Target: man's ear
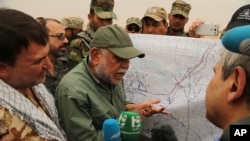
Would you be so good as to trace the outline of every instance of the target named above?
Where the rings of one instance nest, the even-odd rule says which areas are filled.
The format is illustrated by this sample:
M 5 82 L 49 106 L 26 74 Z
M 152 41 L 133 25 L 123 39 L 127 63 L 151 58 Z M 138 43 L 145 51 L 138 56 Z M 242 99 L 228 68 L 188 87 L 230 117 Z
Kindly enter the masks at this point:
M 232 74 L 231 74 L 229 78 L 230 80 L 230 89 L 229 93 L 227 97 L 227 101 L 232 102 L 238 99 L 243 95 L 244 91 L 246 85 L 247 77 L 245 70 L 240 66 L 236 66 L 234 70 Z
M 87 17 L 89 18 L 87 19 L 91 21 L 93 19 L 93 15 L 89 13 Z
M 0 61 L 0 78 L 4 78 L 8 77 L 9 74 L 8 67 L 9 66 L 5 65 L 7 64 Z
M 168 19 L 170 19 L 171 14 L 169 12 L 168 16 Z
M 98 48 L 94 47 L 93 47 L 90 52 L 90 55 L 92 59 L 93 63 L 94 66 L 98 65 L 100 61 L 100 56 L 101 52 Z

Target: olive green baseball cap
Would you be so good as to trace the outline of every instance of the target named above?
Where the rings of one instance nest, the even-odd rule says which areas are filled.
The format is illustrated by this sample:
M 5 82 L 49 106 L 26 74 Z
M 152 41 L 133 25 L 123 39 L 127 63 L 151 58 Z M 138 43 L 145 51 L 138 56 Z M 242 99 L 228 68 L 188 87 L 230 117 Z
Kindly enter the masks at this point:
M 115 13 L 113 12 L 114 4 L 114 0 L 91 0 L 91 2 L 90 6 L 95 12 L 95 13 L 99 18 L 104 19 L 117 19 L 117 17 Z
M 125 59 L 131 59 L 137 57 L 142 58 L 146 55 L 134 47 L 132 42 L 127 32 L 121 27 L 117 25 L 106 25 L 108 26 L 103 26 L 98 29 L 95 33 L 93 39 L 90 44 L 91 47 L 103 48 L 107 48 L 108 49 L 113 53 L 120 58 Z

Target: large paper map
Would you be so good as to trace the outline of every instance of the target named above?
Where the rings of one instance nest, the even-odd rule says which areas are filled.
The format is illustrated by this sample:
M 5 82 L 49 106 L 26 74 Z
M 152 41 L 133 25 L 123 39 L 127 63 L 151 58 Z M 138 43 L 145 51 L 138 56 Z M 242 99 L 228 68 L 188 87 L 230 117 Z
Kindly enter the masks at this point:
M 179 141 L 213 141 L 214 137 L 221 134 L 221 130 L 210 123 L 205 116 L 205 101 L 204 103 L 206 87 L 213 75 L 213 68 L 218 58 L 217 52 L 222 46 L 219 39 L 204 39 L 180 37 L 152 35 L 134 34 L 130 34 L 130 35 L 135 47 L 144 52 L 146 55 L 144 59 L 137 58 L 131 59 L 129 70 L 124 78 L 126 92 L 128 100 L 135 102 L 141 102 L 148 99 L 161 98 L 161 103 L 157 106 L 165 106 L 172 113 L 169 115 L 155 115 L 149 118 L 144 119 L 142 134 L 146 136 L 152 136 L 150 131 L 155 125 L 166 123 L 172 126 L 175 131 Z

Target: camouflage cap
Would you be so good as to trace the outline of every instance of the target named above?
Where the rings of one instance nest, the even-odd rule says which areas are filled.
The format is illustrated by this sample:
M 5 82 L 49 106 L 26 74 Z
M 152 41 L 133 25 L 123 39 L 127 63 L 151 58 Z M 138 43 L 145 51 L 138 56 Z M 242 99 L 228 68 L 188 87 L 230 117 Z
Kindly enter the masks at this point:
M 147 12 L 145 13 L 143 18 L 142 19 L 146 18 L 144 17 L 149 17 L 155 20 L 156 21 L 168 20 L 167 19 L 167 13 L 165 9 L 161 7 L 155 6 L 149 8 L 145 11 Z
M 117 17 L 115 13 L 113 12 L 114 4 L 114 0 L 91 0 L 91 2 L 90 6 L 95 12 L 99 18 L 104 19 L 117 19 Z
M 91 40 L 90 46 L 93 47 L 102 48 L 106 48 L 108 49 L 114 54 L 120 58 L 125 59 L 130 59 L 136 57 L 142 58 L 146 55 L 134 47 L 132 42 L 127 32 L 121 27 L 117 25 L 106 25 L 108 26 L 103 26 L 101 27 L 96 31 L 92 41 Z
M 62 25 L 66 28 L 75 28 L 82 29 L 84 21 L 83 23 L 83 19 L 77 16 L 70 16 L 68 17 L 64 17 L 61 22 Z
M 175 15 L 178 14 L 182 15 L 186 18 L 188 18 L 190 10 L 191 10 L 191 5 L 182 0 L 175 0 L 177 1 L 173 2 L 171 12 L 171 14 Z
M 130 25 L 131 24 L 135 24 L 139 26 L 141 29 L 142 24 L 140 18 L 135 17 L 132 17 L 128 18 L 126 22 L 126 26 Z

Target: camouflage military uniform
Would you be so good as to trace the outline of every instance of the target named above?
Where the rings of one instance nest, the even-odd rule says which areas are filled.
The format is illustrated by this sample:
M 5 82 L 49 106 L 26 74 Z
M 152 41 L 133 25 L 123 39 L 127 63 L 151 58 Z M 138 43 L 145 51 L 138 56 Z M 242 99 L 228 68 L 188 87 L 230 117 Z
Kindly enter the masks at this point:
M 15 115 L 10 114 L 10 112 L 6 109 L 0 106 L 0 121 L 4 123 L 6 123 L 6 128 L 10 129 L 5 136 L 14 136 L 12 137 L 16 140 L 14 141 L 19 141 L 23 140 L 28 141 L 57 141 L 55 140 L 49 140 L 41 137 L 27 124 L 22 120 Z
M 82 31 L 83 26 L 84 22 L 82 18 L 77 16 L 70 16 L 68 17 L 64 17 L 61 22 L 61 23 L 65 28 L 65 32 L 71 32 L 71 34 L 67 35 L 66 33 L 67 40 L 68 38 L 67 51 L 72 40 L 76 39 L 77 38 L 77 34 Z M 66 51 L 64 55 L 67 59 L 68 57 L 68 55 Z
M 188 18 L 191 8 L 191 5 L 182 0 L 176 0 L 172 3 L 172 7 L 170 13 L 172 15 L 181 15 L 185 18 Z M 168 27 L 168 31 L 167 31 L 166 35 L 177 36 L 179 36 L 190 37 L 188 32 L 185 32 L 184 29 L 181 31 L 177 31 L 179 32 L 174 31 L 174 33 L 170 33 L 170 27 Z
M 82 59 L 86 57 L 89 53 L 90 47 L 90 43 L 93 38 L 94 32 L 92 28 L 91 28 L 89 24 L 87 26 L 87 30 L 81 32 L 77 34 L 77 38 L 73 39 L 70 44 L 67 52 L 68 54 L 69 64 L 70 68 L 72 68 L 82 61 Z
M 82 59 L 86 57 L 89 53 L 90 49 L 90 43 L 93 38 L 94 34 L 95 31 L 90 27 L 90 24 L 87 25 L 87 30 L 81 32 L 77 34 L 77 38 L 71 41 L 67 51 L 67 56 L 69 60 L 70 66 L 70 68 L 72 68 L 82 61 Z M 114 4 L 114 0 L 91 0 L 90 8 L 94 10 L 95 14 L 101 19 L 117 19 L 117 17 L 115 13 L 113 12 Z

